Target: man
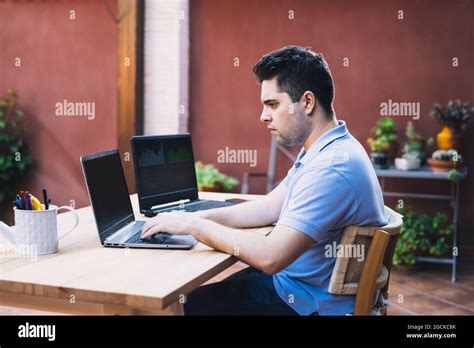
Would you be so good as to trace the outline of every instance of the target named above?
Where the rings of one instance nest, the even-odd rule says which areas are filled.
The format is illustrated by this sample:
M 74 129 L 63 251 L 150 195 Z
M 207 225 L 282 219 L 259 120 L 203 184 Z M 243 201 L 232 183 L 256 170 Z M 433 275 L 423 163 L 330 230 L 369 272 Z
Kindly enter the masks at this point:
M 291 146 L 303 145 L 295 163 L 282 183 L 267 195 L 258 200 L 234 206 L 193 213 L 174 212 L 161 214 L 146 223 L 142 232 L 143 238 L 158 232 L 194 235 L 201 242 L 223 252 L 234 255 L 251 266 L 220 282 L 200 287 L 188 295 L 184 314 L 241 315 L 255 314 L 260 315 L 342 315 L 353 312 L 355 297 L 329 294 L 327 290 L 336 255 L 325 257 L 325 246 L 339 242 L 344 228 L 349 225 L 381 226 L 386 224 L 383 212 L 384 206 L 381 190 L 371 163 L 364 149 L 349 133 L 343 121 L 337 121 L 333 106 L 334 89 L 332 77 L 323 56 L 302 47 L 288 46 L 265 55 L 255 66 L 253 71 L 261 84 L 261 98 L 263 109 L 260 120 L 265 123 L 280 144 Z M 240 229 L 273 224 L 277 223 L 271 234 L 266 236 Z

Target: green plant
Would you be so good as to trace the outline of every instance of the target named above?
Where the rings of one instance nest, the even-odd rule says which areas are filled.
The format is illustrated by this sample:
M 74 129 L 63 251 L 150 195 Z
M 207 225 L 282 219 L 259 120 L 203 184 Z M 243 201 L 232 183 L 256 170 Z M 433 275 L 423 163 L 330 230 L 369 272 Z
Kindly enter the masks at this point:
M 463 157 L 456 151 L 458 150 L 451 149 L 449 150 L 438 150 L 433 152 L 432 157 L 434 159 L 444 161 L 452 161 L 456 162 L 460 161 Z
M 449 180 L 454 181 L 458 181 L 460 179 L 461 175 L 461 173 L 456 169 L 451 169 L 447 174 Z
M 399 239 L 395 248 L 393 264 L 398 265 L 404 264 L 410 267 L 416 263 L 415 257 L 421 255 L 442 256 L 446 254 L 450 249 L 448 237 L 452 234 L 453 226 L 447 223 L 447 218 L 445 214 L 438 212 L 434 217 L 426 214 L 419 214 L 407 208 L 397 210 L 402 214 L 404 219 Z
M 373 152 L 387 152 L 389 148 L 392 143 L 396 142 L 397 136 L 395 122 L 392 118 L 384 117 L 377 122 L 377 126 L 372 129 L 371 134 L 372 135 L 367 141 Z
M 448 126 L 454 133 L 459 134 L 465 129 L 466 129 L 473 120 L 474 111 L 474 107 L 472 107 L 466 102 L 462 103 L 459 99 L 448 101 L 448 105 L 444 107 L 437 103 L 434 104 L 431 114 L 435 119 L 443 125 Z
M 234 189 L 239 183 L 239 181 L 233 177 L 225 175 L 221 173 L 211 164 L 204 165 L 202 162 L 199 161 L 195 163 L 196 174 L 198 185 L 199 191 L 213 191 L 222 189 L 223 192 L 228 192 Z
M 17 92 L 11 89 L 7 91 L 6 95 L 0 99 L 0 202 L 7 200 L 13 200 L 14 196 L 14 186 L 21 177 L 24 176 L 28 168 L 32 162 L 31 156 L 23 139 L 25 135 L 25 122 L 23 116 L 23 112 L 19 109 L 17 104 L 18 96 Z
M 416 158 L 420 159 L 421 163 L 425 162 L 427 158 L 426 145 L 433 145 L 433 138 L 429 138 L 428 140 L 423 139 L 421 135 L 417 133 L 411 121 L 408 121 L 406 129 L 406 133 L 407 141 L 402 151 L 403 153 L 403 158 L 411 159 Z

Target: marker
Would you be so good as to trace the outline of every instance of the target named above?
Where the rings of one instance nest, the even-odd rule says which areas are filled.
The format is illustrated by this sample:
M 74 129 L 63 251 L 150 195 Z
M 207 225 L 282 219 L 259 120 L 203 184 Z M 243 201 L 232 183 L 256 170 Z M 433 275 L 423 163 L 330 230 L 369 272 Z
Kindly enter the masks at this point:
M 49 208 L 49 206 L 50 200 L 48 200 L 47 191 L 44 187 L 42 190 L 44 203 L 45 207 L 45 210 L 48 210 Z
M 27 190 L 25 197 L 26 195 L 26 209 L 29 210 L 33 210 L 33 209 L 31 201 L 31 195 Z
M 31 195 L 31 202 L 33 210 L 43 210 L 41 203 L 35 196 Z
M 25 190 L 24 192 L 23 190 L 19 192 L 19 197 L 20 195 L 22 209 L 26 210 L 27 209 L 26 205 L 26 201 Z
M 20 196 L 18 194 L 16 195 L 15 206 L 19 209 L 23 209 L 22 201 Z

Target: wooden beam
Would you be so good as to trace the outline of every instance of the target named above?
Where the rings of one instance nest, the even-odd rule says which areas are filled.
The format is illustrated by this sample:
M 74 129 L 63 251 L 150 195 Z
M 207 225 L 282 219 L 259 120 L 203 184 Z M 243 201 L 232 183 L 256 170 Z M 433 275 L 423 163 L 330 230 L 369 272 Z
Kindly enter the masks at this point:
M 134 135 L 143 133 L 143 39 L 144 17 L 144 0 L 118 0 L 118 117 L 118 147 L 120 151 L 129 191 L 132 193 L 136 192 L 130 142 L 130 137 Z

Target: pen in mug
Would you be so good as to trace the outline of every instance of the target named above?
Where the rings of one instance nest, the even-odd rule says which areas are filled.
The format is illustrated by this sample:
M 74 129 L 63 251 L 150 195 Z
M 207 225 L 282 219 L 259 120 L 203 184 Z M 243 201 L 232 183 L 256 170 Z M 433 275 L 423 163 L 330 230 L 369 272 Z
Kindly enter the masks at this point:
M 45 207 L 45 210 L 48 210 L 49 208 L 49 203 L 52 201 L 48 199 L 47 192 L 46 188 L 43 188 L 42 190 L 44 203 Z
M 26 199 L 26 209 L 29 210 L 33 210 L 33 209 L 31 201 L 31 193 L 30 195 L 29 191 L 26 191 L 25 197 Z

